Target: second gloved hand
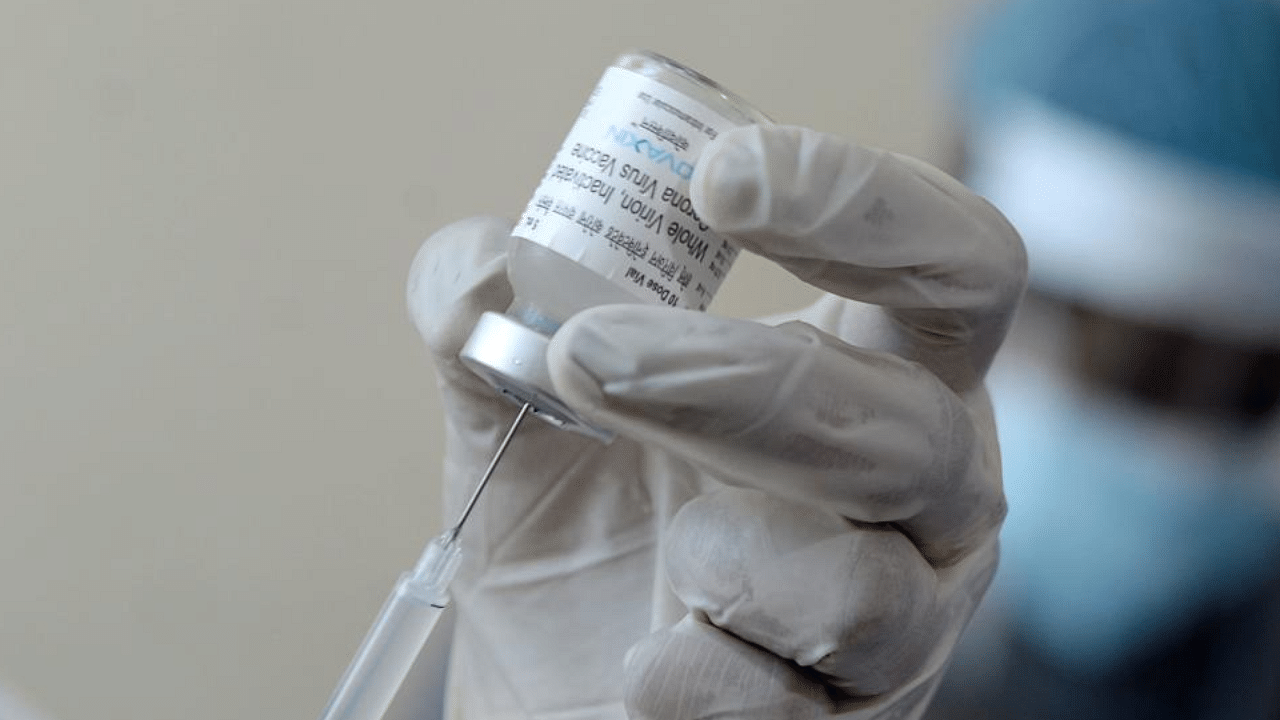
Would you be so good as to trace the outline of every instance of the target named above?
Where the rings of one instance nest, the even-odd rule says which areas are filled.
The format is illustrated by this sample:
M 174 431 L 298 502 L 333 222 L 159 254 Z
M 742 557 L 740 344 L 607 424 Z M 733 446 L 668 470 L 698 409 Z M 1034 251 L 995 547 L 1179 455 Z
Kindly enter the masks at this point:
M 548 355 L 560 397 L 619 436 L 609 447 L 532 422 L 517 438 L 464 537 L 467 558 L 455 584 L 459 619 L 452 672 L 451 716 L 473 718 L 601 718 L 693 718 L 912 717 L 922 710 L 947 657 L 995 570 L 997 529 L 1004 512 L 995 431 L 982 380 L 1026 281 L 1019 239 L 998 212 L 942 173 L 915 161 L 801 129 L 751 127 L 728 132 L 706 149 L 694 178 L 693 197 L 703 221 L 831 294 L 805 313 L 773 325 L 642 305 L 600 307 L 581 313 L 558 331 Z M 448 420 L 447 500 L 459 503 L 514 410 L 457 362 L 457 353 L 481 311 L 503 310 L 511 295 L 504 276 L 507 225 L 475 219 L 448 227 L 426 243 L 416 262 L 409 294 L 416 321 L 436 358 Z

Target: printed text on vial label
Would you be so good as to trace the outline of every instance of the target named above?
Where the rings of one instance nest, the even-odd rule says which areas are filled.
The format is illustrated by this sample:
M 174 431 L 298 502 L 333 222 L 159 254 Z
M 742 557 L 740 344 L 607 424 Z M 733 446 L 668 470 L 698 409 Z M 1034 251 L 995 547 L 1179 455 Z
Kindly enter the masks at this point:
M 641 90 L 623 98 L 632 108 L 600 107 L 601 90 L 596 90 L 590 110 L 610 111 L 612 122 L 600 121 L 585 111 L 542 181 L 516 233 L 557 249 L 566 242 L 563 231 L 567 225 L 580 232 L 594 254 L 585 263 L 634 293 L 667 305 L 705 309 L 737 253 L 737 247 L 717 236 L 698 216 L 688 195 L 688 182 L 693 173 L 695 153 L 718 132 L 714 127 L 671 103 Z M 607 249 L 612 257 L 603 257 L 600 249 Z M 555 223 L 552 233 L 544 224 Z M 538 237 L 553 235 L 551 242 Z

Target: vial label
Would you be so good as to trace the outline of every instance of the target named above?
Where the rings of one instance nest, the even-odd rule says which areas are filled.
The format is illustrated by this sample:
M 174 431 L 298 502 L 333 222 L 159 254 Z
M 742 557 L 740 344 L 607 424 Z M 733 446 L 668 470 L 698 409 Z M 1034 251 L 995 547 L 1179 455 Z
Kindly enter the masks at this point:
M 513 234 L 545 246 L 589 268 L 645 300 L 675 307 L 705 310 L 738 253 L 738 245 L 715 234 L 698 216 L 689 197 L 689 182 L 703 146 L 735 124 L 699 102 L 645 76 L 620 68 L 607 69 L 532 197 Z

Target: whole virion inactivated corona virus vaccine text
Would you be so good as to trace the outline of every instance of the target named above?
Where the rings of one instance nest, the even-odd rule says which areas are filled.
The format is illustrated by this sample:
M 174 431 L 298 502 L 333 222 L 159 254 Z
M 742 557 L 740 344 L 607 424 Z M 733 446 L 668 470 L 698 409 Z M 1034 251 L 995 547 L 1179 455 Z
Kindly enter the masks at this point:
M 550 336 L 565 320 L 582 309 L 608 303 L 646 302 L 679 308 L 706 310 L 740 249 L 732 240 L 718 235 L 700 219 L 689 196 L 689 184 L 702 149 L 724 131 L 737 126 L 770 122 L 763 114 L 701 74 L 662 56 L 642 51 L 623 54 L 602 76 L 513 230 L 507 270 L 516 297 L 505 313 L 484 313 L 461 354 L 465 364 L 518 405 L 530 404 L 534 415 L 563 428 L 606 440 L 611 433 L 582 419 L 556 397 L 544 362 Z

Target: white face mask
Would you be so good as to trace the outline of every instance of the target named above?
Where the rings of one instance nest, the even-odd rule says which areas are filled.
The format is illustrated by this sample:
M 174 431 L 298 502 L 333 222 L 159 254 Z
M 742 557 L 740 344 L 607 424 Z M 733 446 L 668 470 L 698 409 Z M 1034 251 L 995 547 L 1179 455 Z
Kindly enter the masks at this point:
M 1280 571 L 1280 509 L 1275 502 L 1278 469 L 1261 440 L 1245 440 L 1221 427 L 1192 427 L 1123 401 L 1090 396 L 1053 381 L 1051 375 L 1007 370 L 993 379 L 993 394 L 1001 433 L 1009 514 L 1002 535 L 1002 560 L 995 586 L 1023 634 L 1049 658 L 1078 672 L 1103 673 L 1173 638 L 1206 614 L 1247 598 Z

